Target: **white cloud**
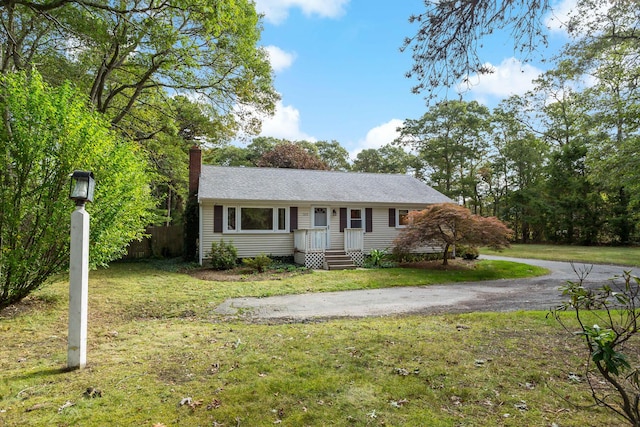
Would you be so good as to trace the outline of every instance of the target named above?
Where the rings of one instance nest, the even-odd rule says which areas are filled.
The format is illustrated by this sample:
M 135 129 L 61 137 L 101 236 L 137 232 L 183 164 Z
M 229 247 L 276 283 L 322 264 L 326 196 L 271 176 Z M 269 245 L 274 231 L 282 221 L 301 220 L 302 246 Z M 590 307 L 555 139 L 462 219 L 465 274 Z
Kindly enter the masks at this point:
M 547 15 L 545 22 L 546 25 L 552 33 L 566 33 L 566 26 L 570 18 L 571 12 L 575 10 L 576 6 L 576 0 L 562 0 L 558 3 L 553 5 L 551 11 Z
M 272 67 L 275 72 L 279 72 L 284 70 L 290 67 L 293 63 L 295 59 L 295 54 L 287 52 L 274 45 L 270 45 L 265 47 L 265 49 L 268 53 L 270 62 Z
M 277 102 L 275 114 L 271 117 L 264 118 L 262 122 L 262 129 L 260 135 L 278 138 L 282 138 L 294 141 L 299 140 L 305 140 L 315 142 L 315 138 L 303 132 L 300 128 L 300 112 L 295 107 L 288 105 L 284 105 L 281 100 Z
M 493 70 L 493 73 L 478 76 L 474 75 L 469 78 L 470 87 L 468 89 L 471 96 L 479 100 L 483 100 L 486 96 L 504 98 L 515 94 L 519 95 L 523 94 L 527 91 L 533 89 L 534 85 L 532 81 L 540 75 L 543 71 L 529 64 L 525 64 L 512 57 L 503 60 L 501 64 L 495 66 L 489 63 L 484 64 Z M 461 85 L 462 92 L 466 89 L 466 85 Z
M 384 123 L 369 130 L 364 139 L 359 141 L 354 149 L 350 151 L 350 156 L 353 160 L 356 158 L 358 153 L 365 149 L 377 149 L 394 141 L 400 134 L 396 129 L 404 124 L 403 120 L 397 119 L 392 119 L 388 122 Z
M 567 26 L 571 19 L 576 19 L 581 23 L 581 27 L 574 28 L 575 33 L 574 36 L 579 35 L 581 28 L 600 29 L 604 27 L 602 23 L 610 8 L 614 6 L 614 2 L 598 2 L 595 6 L 590 4 L 588 6 L 584 4 L 579 5 L 577 0 L 561 0 L 553 5 L 551 10 L 546 17 L 545 22 L 551 33 L 567 35 Z
M 350 0 L 256 0 L 256 8 L 259 13 L 263 13 L 267 21 L 276 25 L 285 21 L 289 14 L 289 10 L 293 8 L 297 8 L 301 9 L 305 16 L 309 16 L 316 15 L 322 18 L 337 18 L 341 16 L 345 13 L 345 7 Z

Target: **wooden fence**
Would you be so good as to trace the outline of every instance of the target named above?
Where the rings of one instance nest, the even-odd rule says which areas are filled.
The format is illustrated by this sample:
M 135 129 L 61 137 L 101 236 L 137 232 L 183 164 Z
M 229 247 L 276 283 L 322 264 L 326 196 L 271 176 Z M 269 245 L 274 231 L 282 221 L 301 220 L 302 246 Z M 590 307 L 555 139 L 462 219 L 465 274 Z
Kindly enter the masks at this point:
M 144 238 L 140 241 L 132 241 L 129 246 L 127 254 L 122 257 L 122 259 L 139 259 L 156 257 L 159 258 L 168 258 L 182 256 L 184 244 L 184 227 L 180 225 L 172 226 L 148 227 L 145 232 L 150 236 Z

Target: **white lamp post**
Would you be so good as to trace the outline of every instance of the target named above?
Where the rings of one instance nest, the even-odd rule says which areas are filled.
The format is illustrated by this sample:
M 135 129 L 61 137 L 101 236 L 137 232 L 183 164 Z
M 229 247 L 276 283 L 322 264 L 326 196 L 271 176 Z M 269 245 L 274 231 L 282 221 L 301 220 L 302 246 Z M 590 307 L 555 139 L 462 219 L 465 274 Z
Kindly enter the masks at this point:
M 71 183 L 70 192 L 70 198 L 76 202 L 76 210 L 71 214 L 70 253 L 69 323 L 68 330 L 68 357 L 67 367 L 71 369 L 84 368 L 86 363 L 87 320 L 88 300 L 89 228 L 89 215 L 84 208 L 85 202 L 92 202 L 95 185 L 93 172 L 75 171 L 70 176 Z

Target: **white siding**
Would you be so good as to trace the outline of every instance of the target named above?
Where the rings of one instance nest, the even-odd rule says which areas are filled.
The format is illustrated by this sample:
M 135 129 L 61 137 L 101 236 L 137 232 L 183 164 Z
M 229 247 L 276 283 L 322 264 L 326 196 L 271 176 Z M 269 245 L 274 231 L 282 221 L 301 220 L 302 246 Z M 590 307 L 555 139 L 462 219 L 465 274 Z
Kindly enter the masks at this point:
M 389 207 L 372 209 L 373 221 L 372 225 L 373 227 L 373 233 L 365 233 L 364 240 L 364 251 L 366 255 L 373 249 L 385 250 L 384 249 L 392 250 L 394 240 L 398 235 L 401 229 L 394 227 L 389 227 Z M 429 253 L 440 252 L 443 250 L 439 247 L 423 247 L 414 251 L 421 253 Z M 416 207 L 406 207 L 404 206 L 399 209 L 416 209 Z
M 262 253 L 275 256 L 289 256 L 293 255 L 294 240 L 293 233 L 214 233 L 214 201 L 201 201 L 201 216 L 200 220 L 201 228 L 201 258 L 206 258 L 213 241 L 220 241 L 231 242 L 238 249 L 238 257 L 254 257 Z M 377 207 L 363 205 L 333 206 L 315 205 L 297 205 L 298 211 L 298 229 L 309 229 L 312 225 L 312 207 L 326 206 L 329 210 L 330 228 L 330 241 L 332 249 L 343 249 L 344 241 L 344 233 L 340 233 L 340 207 L 355 208 L 359 207 L 363 208 L 372 207 L 372 219 L 373 231 L 364 235 L 364 251 L 366 255 L 373 249 L 392 249 L 393 241 L 401 230 L 395 227 L 389 227 L 389 210 L 391 206 Z M 252 202 L 251 206 L 287 207 L 296 206 L 296 203 L 275 205 L 265 202 Z M 441 248 L 423 248 L 418 252 L 439 252 Z M 416 206 L 399 206 L 400 209 L 417 209 L 422 207 Z M 243 203 L 234 203 L 229 206 L 243 206 Z M 332 214 L 335 208 L 336 216 Z
M 311 228 L 311 210 L 310 206 L 298 206 L 298 229 L 306 229 Z
M 393 241 L 396 237 L 399 230 L 394 227 L 389 227 L 388 218 L 388 208 L 373 208 L 372 211 L 373 219 L 372 224 L 373 228 L 373 232 L 369 233 L 365 233 L 364 240 L 364 252 L 368 254 L 373 249 L 377 249 L 382 250 L 387 249 L 391 250 L 393 245 Z
M 201 223 L 202 227 L 201 232 L 202 239 L 201 243 L 202 257 L 206 259 L 208 252 L 210 252 L 212 242 L 223 240 L 226 242 L 232 242 L 237 249 L 239 258 L 250 257 L 254 257 L 262 253 L 275 256 L 289 256 L 293 255 L 293 233 L 288 232 L 284 233 L 214 233 L 214 203 L 211 201 L 205 201 L 201 203 L 202 208 Z M 252 204 L 253 207 L 260 204 Z M 238 203 L 233 206 L 241 206 Z M 266 207 L 271 205 L 262 204 Z

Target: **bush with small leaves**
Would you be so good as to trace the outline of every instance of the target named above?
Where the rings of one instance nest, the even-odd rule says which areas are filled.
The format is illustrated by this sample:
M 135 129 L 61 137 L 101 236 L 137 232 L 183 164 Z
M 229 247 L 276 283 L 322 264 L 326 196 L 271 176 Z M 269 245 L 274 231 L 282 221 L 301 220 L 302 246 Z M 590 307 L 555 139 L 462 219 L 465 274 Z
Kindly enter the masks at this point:
M 477 259 L 479 256 L 479 251 L 477 247 L 469 245 L 456 245 L 456 255 L 465 260 L 469 260 L 469 261 Z
M 242 263 L 246 266 L 260 273 L 264 272 L 272 263 L 272 259 L 265 254 L 260 254 L 254 258 L 243 258 Z
M 640 350 L 638 341 L 640 325 L 640 278 L 632 275 L 628 270 L 608 283 L 594 289 L 587 286 L 586 281 L 589 269 L 582 271 L 576 271 L 579 280 L 575 282 L 570 281 L 561 290 L 567 301 L 549 312 L 561 325 L 575 337 L 580 337 L 579 344 L 588 356 L 584 376 L 588 381 L 592 397 L 597 404 L 610 410 L 623 418 L 632 426 L 640 426 L 640 359 L 638 355 Z M 568 317 L 560 314 L 565 311 L 572 311 L 574 316 Z
M 226 270 L 234 268 L 236 266 L 237 256 L 237 250 L 233 243 L 225 243 L 223 239 L 218 242 L 212 242 L 211 252 L 207 255 L 210 260 L 210 265 L 213 269 L 220 270 Z

